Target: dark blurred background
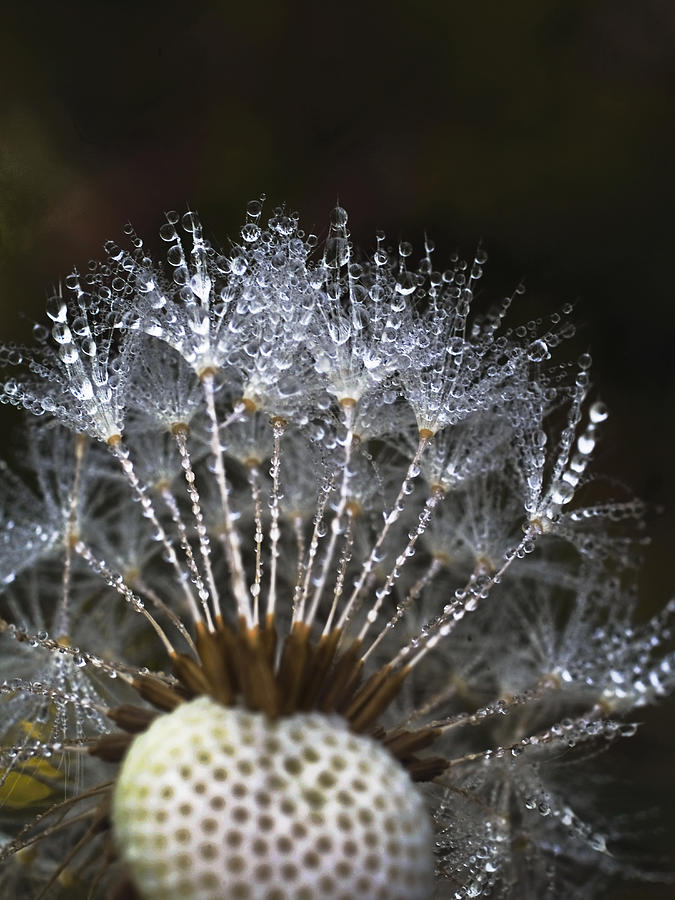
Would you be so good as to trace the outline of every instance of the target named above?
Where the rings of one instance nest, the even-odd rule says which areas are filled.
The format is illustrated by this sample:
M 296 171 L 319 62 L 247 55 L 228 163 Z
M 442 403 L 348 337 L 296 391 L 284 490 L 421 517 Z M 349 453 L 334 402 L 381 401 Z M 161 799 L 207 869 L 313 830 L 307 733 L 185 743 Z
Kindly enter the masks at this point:
M 516 3 L 391 0 L 387 3 L 195 2 L 26 2 L 3 5 L 0 37 L 0 316 L 3 337 L 28 341 L 32 322 L 40 318 L 49 287 L 74 265 L 82 268 L 129 219 L 152 246 L 165 209 L 195 207 L 216 244 L 237 237 L 246 201 L 266 192 L 269 210 L 283 200 L 321 234 L 337 197 L 348 210 L 354 243 L 372 247 L 376 227 L 420 245 L 424 229 L 435 239 L 441 259 L 457 248 L 468 254 L 482 237 L 491 258 L 482 292 L 496 300 L 525 275 L 528 290 L 512 320 L 552 311 L 568 300 L 577 301 L 578 335 L 566 351 L 571 358 L 590 347 L 595 361 L 595 390 L 613 412 L 596 465 L 629 484 L 650 504 L 653 541 L 642 586 L 646 613 L 659 607 L 675 590 L 675 527 L 673 330 L 675 311 L 670 265 L 674 195 L 675 5 L 669 0 L 520 0 Z M 672 707 L 645 716 L 647 740 L 627 760 L 641 760 L 673 787 Z M 643 888 L 634 896 L 671 897 L 673 888 Z

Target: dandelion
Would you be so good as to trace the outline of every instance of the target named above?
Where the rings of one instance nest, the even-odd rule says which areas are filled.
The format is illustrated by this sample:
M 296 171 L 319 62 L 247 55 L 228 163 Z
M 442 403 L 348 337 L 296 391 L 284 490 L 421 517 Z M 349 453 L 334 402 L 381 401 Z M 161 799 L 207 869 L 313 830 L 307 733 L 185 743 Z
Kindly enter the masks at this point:
M 614 853 L 622 829 L 587 802 L 595 786 L 585 758 L 636 732 L 631 710 L 658 700 L 675 686 L 675 660 L 668 629 L 674 603 L 651 622 L 636 624 L 634 582 L 642 536 L 642 506 L 627 494 L 613 500 L 588 470 L 607 412 L 590 398 L 589 356 L 572 365 L 552 362 L 554 349 L 573 333 L 569 305 L 545 320 L 508 325 L 520 289 L 491 311 L 475 313 L 474 294 L 486 260 L 484 250 L 438 271 L 429 239 L 417 265 L 407 242 L 391 248 L 381 233 L 372 256 L 358 254 L 350 243 L 345 209 L 333 209 L 324 247 L 281 207 L 264 223 L 261 201 L 251 201 L 239 242 L 224 256 L 205 239 L 197 214 L 168 214 L 160 235 L 168 245 L 166 265 L 156 264 L 131 227 L 128 250 L 108 242 L 106 261 L 70 275 L 47 305 L 51 327 L 36 326 L 37 348 L 3 347 L 0 399 L 37 415 L 15 469 L 2 463 L 0 569 L 2 737 L 0 884 L 12 896 L 167 898 L 500 898 L 594 896 L 600 881 L 637 874 L 635 862 Z

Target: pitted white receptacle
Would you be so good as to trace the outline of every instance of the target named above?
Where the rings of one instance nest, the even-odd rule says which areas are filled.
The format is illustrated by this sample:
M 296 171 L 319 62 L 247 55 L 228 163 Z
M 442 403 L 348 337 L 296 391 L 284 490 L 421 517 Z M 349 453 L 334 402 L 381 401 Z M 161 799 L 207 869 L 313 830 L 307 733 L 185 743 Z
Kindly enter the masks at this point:
M 113 822 L 116 841 L 140 895 L 147 900 L 214 900 L 222 898 L 342 898 L 417 900 L 430 896 L 434 882 L 431 825 L 420 794 L 401 765 L 377 742 L 350 732 L 341 718 L 314 713 L 299 714 L 273 721 L 262 714 L 224 707 L 203 696 L 160 718 L 134 742 L 125 758 L 114 795 Z

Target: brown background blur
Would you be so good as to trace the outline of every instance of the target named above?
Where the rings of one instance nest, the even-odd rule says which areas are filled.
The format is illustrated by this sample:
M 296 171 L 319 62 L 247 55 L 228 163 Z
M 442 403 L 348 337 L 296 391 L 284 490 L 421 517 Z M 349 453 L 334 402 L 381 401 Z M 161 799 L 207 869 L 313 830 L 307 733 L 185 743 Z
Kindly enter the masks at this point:
M 595 465 L 630 484 L 639 495 L 666 512 L 650 516 L 654 540 L 643 584 L 645 611 L 658 608 L 675 591 L 674 346 L 675 304 L 672 269 L 675 126 L 675 5 L 669 0 L 519 0 L 515 1 L 391 0 L 386 3 L 184 2 L 3 3 L 0 36 L 0 321 L 3 337 L 27 341 L 51 285 L 76 265 L 82 268 L 129 219 L 153 248 L 164 209 L 196 207 L 216 244 L 237 236 L 246 201 L 266 191 L 269 209 L 281 200 L 300 211 L 305 228 L 325 233 L 328 212 L 337 197 L 349 212 L 354 243 L 370 247 L 377 227 L 420 245 L 425 228 L 438 244 L 438 266 L 456 248 L 470 254 L 481 237 L 491 257 L 482 292 L 496 300 L 524 275 L 529 289 L 511 321 L 552 311 L 568 300 L 577 301 L 578 337 L 562 354 L 593 351 L 595 391 L 613 412 Z M 673 798 L 673 706 L 645 715 L 646 727 L 630 748 L 618 749 L 627 765 L 649 767 L 655 789 L 646 802 L 663 802 L 666 782 Z M 645 887 L 621 897 L 672 897 L 672 889 Z

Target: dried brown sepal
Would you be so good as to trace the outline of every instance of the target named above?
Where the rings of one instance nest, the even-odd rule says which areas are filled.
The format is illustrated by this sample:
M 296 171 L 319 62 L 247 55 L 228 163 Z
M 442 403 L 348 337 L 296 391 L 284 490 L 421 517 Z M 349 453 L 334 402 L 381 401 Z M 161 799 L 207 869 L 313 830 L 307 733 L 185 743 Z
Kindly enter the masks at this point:
M 94 756 L 108 762 L 119 762 L 124 756 L 133 739 L 131 735 L 125 732 L 115 732 L 108 734 L 102 735 L 89 750 L 90 755 Z
M 351 727 L 355 732 L 360 733 L 367 731 L 369 727 L 373 725 L 399 692 L 405 679 L 410 671 L 409 667 L 405 667 L 393 673 L 390 666 L 386 666 L 379 672 L 374 674 L 356 694 L 345 713 Z
M 277 642 L 278 638 L 277 633 L 274 615 L 271 614 L 266 617 L 264 624 L 260 627 L 260 641 L 266 655 L 269 666 L 273 671 L 275 664 Z
M 161 680 L 151 675 L 143 675 L 133 680 L 133 685 L 141 697 L 159 709 L 166 711 L 172 711 L 184 701 L 180 694 L 173 688 Z
M 296 622 L 285 639 L 282 649 L 278 670 L 276 676 L 277 687 L 280 700 L 280 714 L 289 715 L 296 709 L 308 662 L 310 658 L 309 628 L 304 622 Z
M 348 648 L 338 657 L 335 665 L 330 674 L 330 681 L 327 685 L 318 703 L 318 708 L 325 712 L 336 711 L 342 711 L 353 695 L 362 675 L 363 663 L 361 657 L 361 644 L 360 640 L 354 640 Z
M 441 729 L 429 727 L 413 731 L 404 731 L 389 735 L 384 736 L 381 740 L 384 746 L 388 748 L 391 753 L 398 758 L 403 759 L 410 757 L 415 753 L 431 745 L 442 733 Z
M 279 715 L 279 699 L 274 672 L 269 660 L 268 653 L 259 628 L 244 628 L 237 633 L 234 648 L 234 659 L 244 700 L 249 709 L 264 712 L 273 719 Z
M 335 629 L 327 635 L 321 635 L 318 642 L 311 650 L 298 700 L 298 709 L 304 711 L 314 708 L 318 698 L 325 683 L 336 653 L 341 634 L 340 629 Z
M 232 691 L 234 696 L 241 692 L 241 686 L 239 680 L 239 675 L 236 663 L 236 644 L 237 638 L 235 632 L 222 618 L 222 616 L 218 616 L 215 623 L 215 635 L 220 645 L 222 656 L 228 671 Z
M 179 653 L 175 653 L 171 655 L 171 660 L 174 673 L 184 687 L 187 689 L 191 696 L 210 695 L 211 692 L 209 679 L 200 665 L 191 657 L 185 654 Z
M 106 716 L 110 719 L 119 727 L 125 731 L 134 734 L 140 733 L 145 730 L 156 717 L 158 712 L 130 704 L 124 704 L 117 707 L 107 710 Z
M 235 696 L 232 680 L 223 641 L 219 633 L 210 631 L 200 622 L 197 626 L 195 642 L 205 677 L 210 687 L 209 694 L 216 700 L 226 705 L 232 704 Z
M 422 782 L 431 781 L 443 774 L 449 766 L 449 761 L 443 757 L 430 757 L 426 758 L 414 758 L 404 761 L 403 764 L 411 778 L 415 782 Z

